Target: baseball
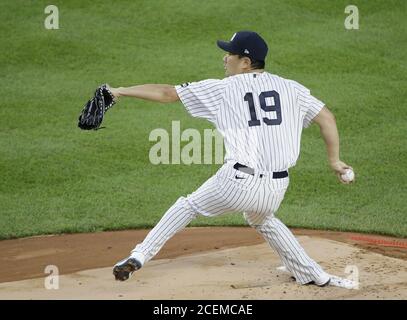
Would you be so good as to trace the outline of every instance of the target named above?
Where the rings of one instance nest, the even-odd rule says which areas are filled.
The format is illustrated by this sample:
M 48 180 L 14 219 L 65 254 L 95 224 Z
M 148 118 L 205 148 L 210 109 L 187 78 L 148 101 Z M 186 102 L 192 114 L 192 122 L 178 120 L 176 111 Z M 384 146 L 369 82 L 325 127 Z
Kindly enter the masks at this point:
M 355 176 L 353 170 L 351 169 L 347 169 L 345 173 L 341 175 L 342 180 L 346 182 L 350 182 L 353 181 Z

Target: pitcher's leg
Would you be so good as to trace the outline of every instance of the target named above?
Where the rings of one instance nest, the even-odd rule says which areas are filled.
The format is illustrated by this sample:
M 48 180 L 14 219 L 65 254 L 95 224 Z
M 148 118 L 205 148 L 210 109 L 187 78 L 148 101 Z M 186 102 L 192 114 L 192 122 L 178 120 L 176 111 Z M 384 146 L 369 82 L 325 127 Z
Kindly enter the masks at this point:
M 179 231 L 183 229 L 193 220 L 199 215 L 210 216 L 215 216 L 224 212 L 229 208 L 223 206 L 223 201 L 218 193 L 216 177 L 211 177 L 201 186 L 194 192 L 186 197 L 180 197 L 167 211 L 158 223 L 148 234 L 144 241 L 136 246 L 132 251 L 132 255 L 143 265 L 154 257 L 169 239 Z
M 185 197 L 180 197 L 167 211 L 158 223 L 148 234 L 142 243 L 138 244 L 132 252 L 141 253 L 144 257 L 143 265 L 154 257 L 168 240 L 178 232 L 186 227 L 190 222 L 196 218 L 198 214 L 190 206 Z
M 234 200 L 237 195 L 239 199 L 246 199 L 240 195 L 246 193 L 243 191 L 238 191 L 234 192 L 234 185 L 232 184 L 225 189 L 222 185 L 216 175 L 209 179 L 197 190 L 187 197 L 180 197 L 177 201 L 164 215 L 158 223 L 149 233 L 143 242 L 136 246 L 129 257 L 120 261 L 114 266 L 113 270 L 116 280 L 126 281 L 133 272 L 137 270 L 154 257 L 169 239 L 179 231 L 186 227 L 191 221 L 199 215 L 210 216 L 216 216 L 226 212 L 230 212 L 233 207 L 230 207 L 230 201 L 225 197 L 225 193 L 234 195 Z M 220 181 L 225 181 L 221 177 Z
M 292 233 L 280 220 L 271 215 L 264 220 L 262 224 L 258 225 L 252 225 L 265 239 L 271 247 L 275 249 L 288 270 L 296 279 L 296 281 L 302 284 L 313 282 L 318 285 L 323 285 L 329 281 L 330 277 L 314 260 L 309 257 Z
M 141 268 L 143 265 L 154 257 L 168 240 L 179 231 L 186 227 L 198 214 L 191 207 L 185 197 L 180 197 L 167 211 L 158 223 L 148 234 L 144 241 L 136 246 L 129 257 L 117 262 L 113 269 L 113 273 L 116 279 L 122 281 L 129 279 L 133 272 Z

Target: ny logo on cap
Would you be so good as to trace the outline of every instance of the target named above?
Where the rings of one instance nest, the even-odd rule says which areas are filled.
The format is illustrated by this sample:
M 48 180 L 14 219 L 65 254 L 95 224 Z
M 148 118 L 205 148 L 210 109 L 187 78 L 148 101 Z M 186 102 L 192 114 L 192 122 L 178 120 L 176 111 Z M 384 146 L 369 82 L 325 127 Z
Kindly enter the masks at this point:
M 245 54 L 249 54 L 250 53 L 248 49 L 245 49 L 244 52 Z

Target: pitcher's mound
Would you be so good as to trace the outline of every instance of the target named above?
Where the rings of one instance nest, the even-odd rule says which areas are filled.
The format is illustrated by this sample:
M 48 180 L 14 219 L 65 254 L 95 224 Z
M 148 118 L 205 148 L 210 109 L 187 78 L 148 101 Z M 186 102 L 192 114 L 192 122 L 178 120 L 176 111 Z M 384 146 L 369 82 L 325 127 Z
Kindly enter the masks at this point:
M 327 272 L 343 277 L 359 278 L 359 290 L 351 290 L 334 287 L 299 286 L 289 275 L 276 270 L 282 264 L 274 251 L 270 249 L 266 243 L 191 254 L 168 259 L 153 260 L 140 270 L 135 273 L 131 279 L 125 282 L 118 282 L 114 280 L 111 267 L 87 270 L 60 276 L 57 284 L 59 289 L 45 289 L 45 282 L 49 281 L 44 277 L 35 279 L 0 283 L 0 299 L 407 299 L 407 261 L 386 256 L 340 242 L 331 240 L 306 236 L 298 236 L 299 240 L 311 257 L 321 264 Z

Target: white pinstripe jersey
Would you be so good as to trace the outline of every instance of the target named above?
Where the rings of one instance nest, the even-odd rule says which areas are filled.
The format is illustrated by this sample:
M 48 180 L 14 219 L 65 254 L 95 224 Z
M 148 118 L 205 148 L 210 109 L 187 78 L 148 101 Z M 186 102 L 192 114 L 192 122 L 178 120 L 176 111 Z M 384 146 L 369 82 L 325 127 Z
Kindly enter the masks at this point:
M 283 171 L 295 165 L 299 155 L 302 129 L 308 127 L 313 119 L 323 107 L 323 103 L 311 95 L 309 90 L 297 82 L 280 77 L 266 72 L 260 73 L 248 73 L 231 76 L 221 80 L 211 79 L 175 86 L 176 90 L 181 101 L 192 116 L 206 119 L 212 122 L 223 136 L 226 151 L 225 162 L 238 162 L 253 168 L 258 172 Z

